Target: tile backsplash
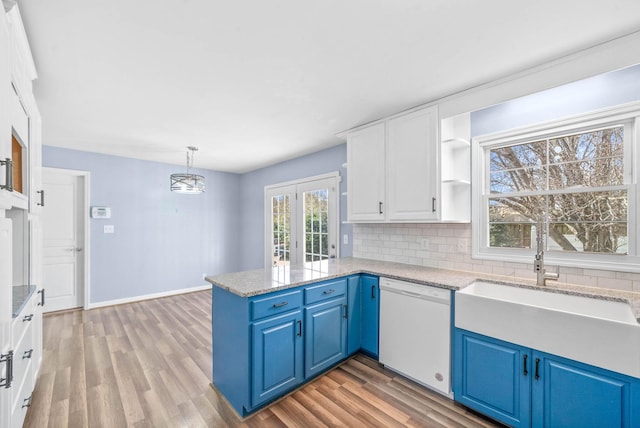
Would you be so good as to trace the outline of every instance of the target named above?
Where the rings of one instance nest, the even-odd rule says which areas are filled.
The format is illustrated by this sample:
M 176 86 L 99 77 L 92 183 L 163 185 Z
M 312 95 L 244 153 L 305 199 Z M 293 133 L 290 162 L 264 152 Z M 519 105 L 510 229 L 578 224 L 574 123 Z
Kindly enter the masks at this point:
M 465 271 L 486 273 L 508 277 L 534 279 L 533 264 L 502 261 L 476 260 L 471 258 L 471 224 L 353 224 L 353 256 L 355 257 Z M 559 282 L 618 290 L 640 292 L 640 274 L 567 267 L 559 267 Z

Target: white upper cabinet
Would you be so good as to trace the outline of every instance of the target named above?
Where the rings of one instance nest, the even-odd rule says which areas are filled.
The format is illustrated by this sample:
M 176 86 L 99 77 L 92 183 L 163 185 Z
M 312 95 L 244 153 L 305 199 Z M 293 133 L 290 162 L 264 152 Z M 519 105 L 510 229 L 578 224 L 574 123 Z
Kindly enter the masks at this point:
M 408 114 L 390 119 L 387 123 L 388 132 L 387 139 L 387 220 L 392 221 L 437 221 L 439 217 L 438 172 L 438 114 L 437 105 Z
M 385 220 L 385 140 L 386 128 L 384 123 L 380 123 L 351 133 L 347 137 L 347 157 L 348 169 L 347 184 L 348 220 L 353 221 L 360 221 L 379 222 Z
M 401 222 L 405 223 L 426 222 L 470 222 L 470 157 L 468 115 L 440 120 L 437 106 L 430 106 L 394 116 L 344 134 L 347 140 L 348 186 L 348 222 Z M 440 136 L 440 125 L 446 135 Z
M 0 160 L 4 160 L 11 157 L 11 115 L 10 111 L 11 83 L 11 73 L 9 57 L 9 37 L 8 22 L 3 12 L 0 16 Z M 6 166 L 0 165 L 0 185 L 5 185 L 5 170 Z

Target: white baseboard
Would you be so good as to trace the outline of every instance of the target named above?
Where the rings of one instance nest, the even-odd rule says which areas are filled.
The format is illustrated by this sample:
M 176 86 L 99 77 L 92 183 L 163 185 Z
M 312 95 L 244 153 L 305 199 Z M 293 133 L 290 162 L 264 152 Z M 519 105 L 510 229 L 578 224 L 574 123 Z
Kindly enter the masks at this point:
M 183 294 L 211 289 L 212 284 L 199 286 L 151 294 L 121 299 L 92 303 L 89 303 L 87 307 L 85 307 L 86 310 L 104 307 L 149 300 L 163 297 L 167 297 L 176 295 Z

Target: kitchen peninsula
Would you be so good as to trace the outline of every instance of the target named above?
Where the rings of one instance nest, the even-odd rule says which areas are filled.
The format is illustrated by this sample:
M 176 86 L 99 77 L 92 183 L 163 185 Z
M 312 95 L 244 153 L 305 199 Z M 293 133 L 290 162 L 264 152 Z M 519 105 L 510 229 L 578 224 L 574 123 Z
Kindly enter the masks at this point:
M 464 289 L 478 280 L 488 280 L 526 289 L 626 303 L 630 305 L 636 319 L 640 318 L 640 296 L 633 293 L 576 286 L 559 283 L 540 288 L 536 286 L 534 278 L 524 280 L 364 259 L 346 258 L 294 266 L 286 266 L 217 275 L 205 278 L 213 285 L 213 385 L 241 416 L 246 416 L 298 387 L 357 352 L 362 352 L 377 358 L 378 316 L 379 305 L 378 278 L 385 277 L 448 290 L 453 292 Z M 370 297 L 375 297 L 374 303 L 366 303 Z M 454 375 L 454 394 L 458 397 Z M 375 340 L 365 340 L 367 336 L 375 336 Z M 452 330 L 457 330 L 454 325 L 452 309 Z

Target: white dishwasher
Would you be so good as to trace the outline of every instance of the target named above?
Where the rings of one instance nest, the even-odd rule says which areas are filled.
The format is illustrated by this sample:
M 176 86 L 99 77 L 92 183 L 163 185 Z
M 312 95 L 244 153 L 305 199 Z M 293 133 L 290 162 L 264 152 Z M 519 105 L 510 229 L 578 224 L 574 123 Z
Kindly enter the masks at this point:
M 451 294 L 450 290 L 386 278 L 380 278 L 380 318 L 379 361 L 387 367 L 446 395 L 451 396 L 450 377 L 450 339 L 451 313 L 450 308 Z

